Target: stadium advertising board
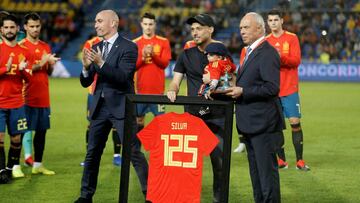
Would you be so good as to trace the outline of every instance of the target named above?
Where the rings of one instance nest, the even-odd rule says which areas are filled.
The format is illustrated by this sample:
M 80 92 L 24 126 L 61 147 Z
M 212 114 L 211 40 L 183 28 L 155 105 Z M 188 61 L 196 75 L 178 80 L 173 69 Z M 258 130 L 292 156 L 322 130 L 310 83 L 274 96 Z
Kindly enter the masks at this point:
M 323 81 L 346 82 L 360 82 L 360 63 L 334 63 L 328 64 L 314 63 L 310 63 L 304 62 L 299 67 L 299 76 L 301 81 Z M 62 63 L 66 70 L 70 75 L 70 77 L 78 77 L 82 69 L 82 66 L 80 62 L 78 62 L 63 60 Z M 172 71 L 175 65 L 175 61 L 171 61 L 168 68 L 165 70 L 166 78 L 172 78 L 173 73 Z M 62 77 L 63 73 L 62 75 L 53 75 L 56 77 Z M 57 73 L 56 71 L 53 72 Z

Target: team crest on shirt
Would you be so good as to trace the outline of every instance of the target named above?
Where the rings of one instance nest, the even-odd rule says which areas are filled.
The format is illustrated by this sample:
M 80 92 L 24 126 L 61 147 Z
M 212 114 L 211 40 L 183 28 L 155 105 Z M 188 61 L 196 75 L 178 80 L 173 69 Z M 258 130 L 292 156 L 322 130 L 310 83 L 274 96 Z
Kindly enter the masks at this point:
M 25 60 L 25 56 L 23 54 L 19 54 L 18 59 L 19 63 L 20 62 L 24 60 Z
M 15 55 L 12 51 L 9 56 L 10 57 L 14 57 Z
M 280 43 L 278 42 L 274 45 L 276 46 L 280 46 Z
M 153 50 L 156 55 L 160 55 L 161 47 L 159 44 L 155 44 L 153 48 Z
M 288 54 L 289 52 L 289 44 L 286 40 L 283 45 L 283 49 L 282 47 L 283 53 Z
M 35 53 L 40 53 L 40 51 L 41 50 L 37 49 L 36 48 Z
M 218 61 L 216 61 L 212 63 L 212 68 L 218 68 L 218 64 L 219 66 Z

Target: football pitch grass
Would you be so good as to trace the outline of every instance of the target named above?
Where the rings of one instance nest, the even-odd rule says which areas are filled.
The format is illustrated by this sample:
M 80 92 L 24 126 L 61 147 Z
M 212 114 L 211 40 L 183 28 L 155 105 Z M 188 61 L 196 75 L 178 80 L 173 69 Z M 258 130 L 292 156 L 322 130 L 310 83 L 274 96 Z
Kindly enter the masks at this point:
M 304 134 L 304 159 L 311 168 L 310 172 L 296 171 L 295 166 L 295 160 L 290 131 L 285 130 L 285 137 L 287 157 L 289 168 L 280 171 L 282 202 L 360 202 L 360 137 L 360 83 L 325 83 L 301 82 L 302 123 Z M 37 202 L 60 202 L 68 203 L 74 201 L 80 194 L 80 182 L 83 168 L 78 164 L 84 159 L 85 151 L 85 133 L 87 122 L 85 118 L 86 98 L 87 91 L 81 87 L 77 78 L 71 79 L 50 79 L 52 109 L 51 128 L 48 132 L 44 157 L 45 166 L 56 171 L 56 176 L 31 175 L 31 168 L 22 167 L 26 177 L 21 179 L 15 180 L 10 184 L 0 185 L 0 202 L 8 203 Z M 97 190 L 93 200 L 100 203 L 117 202 L 119 189 L 120 168 L 112 165 L 112 154 L 113 148 L 110 135 L 102 158 Z M 251 185 L 249 175 L 246 153 L 231 153 L 231 164 L 229 202 L 253 202 Z M 209 158 L 205 157 L 203 176 L 202 203 L 212 203 L 212 172 Z M 129 190 L 129 203 L 145 202 L 132 166 Z M 234 127 L 232 149 L 237 146 L 238 140 L 235 128 Z M 180 112 L 183 108 L 179 106 L 169 106 L 167 110 Z M 9 147 L 9 137 L 6 136 L 5 146 Z M 185 80 L 181 92 L 185 92 Z

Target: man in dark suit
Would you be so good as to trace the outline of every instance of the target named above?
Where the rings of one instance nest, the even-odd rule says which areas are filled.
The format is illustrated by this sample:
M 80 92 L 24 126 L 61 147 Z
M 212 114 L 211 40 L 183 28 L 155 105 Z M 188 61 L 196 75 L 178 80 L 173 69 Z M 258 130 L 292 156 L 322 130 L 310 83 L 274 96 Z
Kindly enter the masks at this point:
M 240 31 L 243 41 L 247 45 L 245 57 L 238 72 L 236 86 L 230 88 L 226 94 L 236 99 L 236 123 L 238 132 L 244 136 L 244 141 L 248 154 L 248 158 L 254 198 L 256 203 L 265 202 L 280 202 L 280 187 L 277 161 L 275 152 L 276 148 L 275 137 L 283 130 L 284 122 L 278 96 L 279 91 L 280 65 L 279 56 L 277 52 L 264 38 L 265 32 L 265 26 L 263 18 L 257 13 L 252 12 L 245 15 L 240 22 Z
M 137 56 L 137 48 L 136 44 L 120 36 L 117 31 L 118 27 L 119 19 L 116 13 L 111 10 L 103 10 L 96 15 L 95 24 L 95 28 L 98 36 L 103 38 L 103 42 L 94 45 L 91 50 L 84 49 L 82 61 L 83 63 L 83 70 L 80 76 L 80 82 L 83 87 L 88 87 L 95 81 L 96 85 L 95 87 L 93 104 L 90 108 L 90 124 L 88 145 L 81 185 L 81 197 L 75 202 L 91 202 L 96 189 L 100 160 L 110 131 L 113 125 L 119 134 L 122 142 L 123 138 L 124 119 L 125 107 L 125 94 L 130 93 L 134 93 L 134 87 L 133 80 Z M 135 136 L 132 139 L 132 153 L 131 160 L 135 168 L 141 184 L 143 193 L 145 194 L 147 187 L 148 165 L 143 153 L 140 150 L 140 146 Z M 136 123 L 134 119 L 134 127 L 136 127 Z

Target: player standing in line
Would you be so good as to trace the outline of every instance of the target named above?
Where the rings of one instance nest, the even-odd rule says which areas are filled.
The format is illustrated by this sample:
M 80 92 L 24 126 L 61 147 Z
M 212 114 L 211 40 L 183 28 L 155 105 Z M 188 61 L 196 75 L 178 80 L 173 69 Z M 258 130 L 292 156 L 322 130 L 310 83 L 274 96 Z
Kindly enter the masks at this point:
M 151 13 L 145 13 L 141 18 L 141 24 L 143 35 L 133 40 L 138 45 L 138 57 L 136 65 L 137 72 L 136 73 L 136 94 L 150 94 L 163 95 L 165 87 L 165 74 L 164 70 L 167 68 L 171 58 L 171 50 L 169 40 L 155 34 L 156 28 L 156 23 L 155 16 Z M 137 118 L 138 132 L 144 128 L 145 116 L 146 113 L 151 112 L 156 116 L 165 113 L 165 106 L 158 104 L 137 104 Z
M 26 84 L 25 89 L 25 108 L 28 125 L 28 131 L 24 134 L 23 141 L 25 156 L 25 164 L 33 166 L 32 170 L 32 174 L 54 175 L 55 172 L 47 169 L 42 165 L 42 160 L 45 147 L 46 133 L 50 126 L 50 109 L 49 86 L 48 74 L 50 76 L 53 70 L 53 66 L 60 58 L 55 57 L 55 54 L 51 54 L 51 49 L 49 45 L 39 39 L 41 31 L 41 17 L 36 13 L 30 13 L 25 16 L 24 28 L 26 31 L 26 38 L 18 43 L 21 45 L 27 47 L 34 61 L 32 68 L 32 73 L 33 75 Z M 34 154 L 35 162 L 32 158 L 32 144 L 34 145 Z M 32 142 L 32 131 L 35 131 L 34 141 Z
M 27 130 L 27 123 L 22 92 L 23 88 L 23 80 L 29 80 L 31 76 L 31 70 L 27 68 L 28 64 L 32 64 L 32 60 L 27 49 L 16 42 L 16 35 L 19 30 L 18 20 L 14 15 L 10 14 L 2 18 L 0 24 L 3 40 L 0 44 L 0 108 L 0 183 L 8 183 L 11 179 L 11 173 L 13 178 L 19 178 L 24 177 L 19 161 L 21 152 L 21 134 Z M 5 169 L 6 162 L 4 145 L 5 131 L 7 125 L 7 131 L 10 136 L 10 145 L 7 164 Z
M 300 122 L 301 115 L 300 111 L 299 90 L 298 67 L 301 61 L 301 52 L 298 37 L 293 33 L 283 30 L 282 26 L 283 22 L 282 13 L 278 10 L 274 9 L 268 13 L 267 23 L 272 33 L 267 36 L 267 40 L 279 53 L 281 62 L 280 75 L 280 92 L 279 94 L 285 117 L 289 119 L 292 132 L 292 139 L 296 154 L 296 168 L 304 171 L 308 171 L 311 169 L 305 163 L 303 159 L 303 134 Z M 288 168 L 288 164 L 286 160 L 284 148 L 284 136 L 282 132 L 280 136 L 279 145 L 279 149 L 277 153 L 279 158 L 278 161 L 279 168 Z
M 25 38 L 25 33 L 23 31 L 19 30 L 17 33 L 16 37 L 16 41 L 18 42 Z M 1 11 L 0 12 L 0 22 L 2 18 L 10 14 L 9 12 L 3 10 Z M 2 38 L 1 35 L 2 37 L 1 30 L 0 33 L 0 42 L 2 42 Z
M 121 151 L 121 144 L 120 137 L 119 137 L 115 128 L 112 128 L 112 137 L 114 150 L 113 159 L 113 164 L 116 166 L 120 166 L 122 161 L 120 153 Z M 90 112 L 90 107 L 92 103 L 93 99 L 93 95 L 95 87 L 95 83 L 94 83 L 88 87 L 88 91 L 87 104 L 87 119 L 89 122 L 86 132 L 86 146 L 88 143 L 89 132 L 90 120 L 90 116 L 89 118 Z M 102 41 L 102 37 L 95 36 L 85 42 L 83 49 L 88 49 L 89 51 L 91 47 L 96 44 Z M 80 165 L 84 167 L 84 162 L 81 162 Z

